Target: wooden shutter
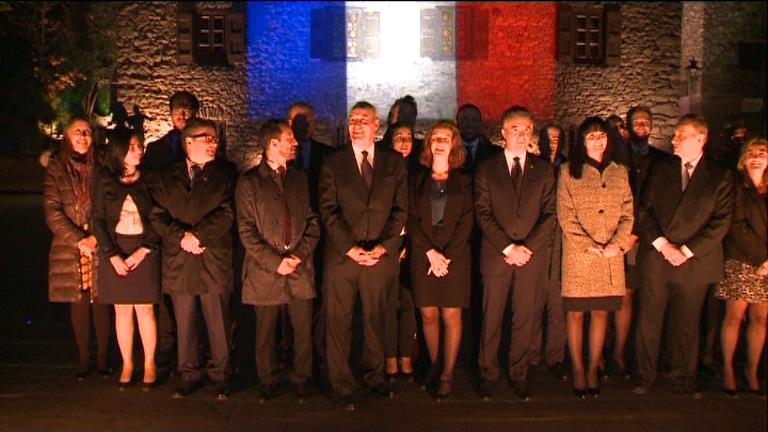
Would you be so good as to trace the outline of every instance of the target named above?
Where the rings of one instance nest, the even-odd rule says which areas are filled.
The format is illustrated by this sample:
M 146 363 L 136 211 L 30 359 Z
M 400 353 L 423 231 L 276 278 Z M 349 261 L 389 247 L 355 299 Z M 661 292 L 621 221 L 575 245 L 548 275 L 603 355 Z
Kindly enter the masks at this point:
M 190 12 L 179 12 L 177 22 L 177 38 L 178 60 L 178 64 L 190 64 L 194 63 L 194 44 L 193 40 L 194 25 L 194 14 Z
M 244 13 L 240 12 L 229 12 L 227 15 L 226 28 L 226 32 L 225 36 L 226 40 L 226 49 L 227 59 L 230 64 L 245 62 L 245 48 L 246 44 L 245 39 L 245 24 Z
M 436 9 L 422 9 L 421 12 L 420 34 L 421 32 L 420 47 L 420 55 L 423 57 L 437 58 L 439 36 L 439 16 Z
M 619 8 L 607 8 L 605 12 L 605 63 L 612 66 L 620 64 L 621 56 L 621 13 Z
M 575 51 L 575 15 L 571 5 L 559 4 L 557 16 L 558 45 L 557 57 L 559 62 L 568 64 L 573 62 Z

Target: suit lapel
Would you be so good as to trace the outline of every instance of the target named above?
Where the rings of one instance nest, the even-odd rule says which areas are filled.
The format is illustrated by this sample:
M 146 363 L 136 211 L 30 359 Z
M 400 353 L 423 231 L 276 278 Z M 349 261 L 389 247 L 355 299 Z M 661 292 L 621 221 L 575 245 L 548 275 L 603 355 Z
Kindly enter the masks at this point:
M 384 149 L 382 146 L 376 145 L 374 156 L 374 173 L 372 185 L 370 193 L 370 199 L 375 199 L 382 184 L 381 179 L 387 173 L 389 169 L 388 165 L 390 161 L 386 154 Z M 362 179 L 362 175 L 358 176 Z
M 513 198 L 513 202 L 517 202 L 517 194 L 514 187 L 511 177 L 509 168 L 507 164 L 506 157 L 503 150 L 496 156 L 497 158 L 496 169 L 499 180 L 504 192 L 510 194 Z
M 431 239 L 432 233 L 432 227 L 431 220 L 432 222 L 431 199 L 431 174 L 429 170 L 425 168 L 420 176 L 417 189 L 419 206 L 419 213 L 423 230 Z
M 444 247 L 447 242 L 446 236 L 452 235 L 461 212 L 463 209 L 462 202 L 463 198 L 459 189 L 459 174 L 455 171 L 450 174 L 446 187 L 447 189 L 447 199 L 444 213 L 442 235 L 440 239 L 438 239 L 440 245 Z
M 692 209 L 691 204 L 699 197 L 703 196 L 707 188 L 711 186 L 712 182 L 710 181 L 711 171 L 706 157 L 702 157 L 691 176 L 685 191 L 682 191 L 682 168 L 680 165 L 679 158 L 675 158 L 673 165 L 676 169 L 675 181 L 673 189 L 679 197 L 677 206 L 669 225 L 670 230 L 674 229 L 673 224 L 678 223 L 685 224 L 687 215 Z

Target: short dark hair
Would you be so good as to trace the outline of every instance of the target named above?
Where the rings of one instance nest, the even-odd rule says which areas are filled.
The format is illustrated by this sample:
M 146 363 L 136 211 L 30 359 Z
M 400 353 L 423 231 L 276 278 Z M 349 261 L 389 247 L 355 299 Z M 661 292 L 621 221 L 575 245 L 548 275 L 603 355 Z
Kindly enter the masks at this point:
M 195 131 L 201 128 L 212 128 L 218 135 L 218 129 L 216 124 L 214 121 L 197 117 L 193 117 L 188 119 L 182 132 L 182 142 L 186 144 L 186 139 L 190 137 L 193 133 Z
M 108 143 L 105 156 L 104 167 L 113 177 L 118 178 L 122 177 L 124 173 L 124 163 L 125 157 L 129 150 L 130 144 L 132 138 L 137 138 L 142 148 L 145 144 L 141 132 L 122 127 L 111 131 L 108 137 Z
M 583 166 L 588 158 L 585 145 L 585 137 L 591 132 L 601 131 L 607 134 L 608 130 L 606 123 L 600 116 L 593 116 L 585 119 L 581 124 L 578 129 L 576 141 L 570 148 L 569 157 L 569 173 L 574 179 L 578 179 L 582 178 Z M 611 160 L 611 143 L 609 139 L 603 157 L 603 162 Z
M 305 109 L 314 113 L 315 111 L 313 106 L 308 103 L 304 101 L 296 101 L 292 103 L 291 103 L 288 109 L 289 113 L 292 109 L 296 108 L 300 108 Z
M 548 131 L 550 129 L 556 129 L 559 134 L 558 147 L 556 150 L 558 154 L 562 154 L 564 148 L 566 147 L 564 130 L 558 125 L 554 123 L 548 123 L 540 129 L 538 144 L 540 152 L 540 156 L 548 161 L 551 155 L 550 142 Z
M 530 111 L 524 106 L 515 105 L 506 109 L 502 115 L 501 120 L 502 128 L 506 121 L 512 118 L 517 117 L 526 117 L 530 119 L 533 124 L 533 117 Z
M 186 91 L 178 91 L 171 96 L 169 103 L 171 112 L 172 111 L 177 108 L 187 108 L 197 113 L 199 110 L 199 102 L 195 95 L 190 92 Z
M 626 117 L 626 125 L 631 132 L 632 126 L 632 122 L 635 116 L 639 113 L 644 113 L 648 115 L 652 123 L 653 119 L 653 116 L 651 111 L 648 107 L 640 105 L 642 106 L 637 106 L 633 107 L 627 112 Z
M 464 111 L 470 110 L 477 111 L 482 117 L 482 113 L 478 106 L 475 105 L 471 103 L 465 103 L 458 108 L 457 111 L 456 117 L 458 118 L 459 113 L 463 112 Z
M 448 159 L 449 169 L 452 170 L 463 167 L 465 156 L 464 150 L 460 142 L 459 132 L 458 128 L 454 122 L 446 119 L 447 120 L 439 120 L 430 127 L 424 139 L 424 144 L 419 156 L 419 163 L 425 167 L 431 169 L 433 160 L 433 155 L 431 149 L 431 139 L 434 131 L 438 129 L 449 129 L 452 133 L 451 147 Z
M 291 129 L 286 120 L 275 118 L 271 118 L 264 122 L 264 123 L 259 130 L 258 135 L 258 143 L 264 150 L 266 152 L 269 142 L 273 139 L 277 139 L 279 140 L 284 128 L 289 130 Z

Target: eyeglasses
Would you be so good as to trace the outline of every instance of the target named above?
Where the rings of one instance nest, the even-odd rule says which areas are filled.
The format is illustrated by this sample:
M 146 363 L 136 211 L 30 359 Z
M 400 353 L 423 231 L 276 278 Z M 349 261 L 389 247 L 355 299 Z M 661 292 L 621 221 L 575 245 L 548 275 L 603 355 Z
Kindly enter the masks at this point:
M 206 143 L 211 143 L 220 141 L 218 137 L 214 135 L 210 135 L 205 133 L 189 136 L 193 139 L 203 138 Z

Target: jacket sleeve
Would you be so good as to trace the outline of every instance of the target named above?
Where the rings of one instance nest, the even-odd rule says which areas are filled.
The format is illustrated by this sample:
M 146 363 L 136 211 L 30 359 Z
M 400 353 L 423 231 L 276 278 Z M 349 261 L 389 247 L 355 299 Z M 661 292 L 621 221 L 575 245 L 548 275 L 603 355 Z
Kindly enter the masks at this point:
M 105 256 L 109 258 L 118 254 L 121 252 L 113 245 L 112 236 L 108 227 L 106 204 L 105 196 L 108 189 L 105 184 L 105 174 L 99 173 L 96 178 L 92 195 L 92 225 L 91 229 L 97 240 L 97 244 Z
M 313 254 L 318 244 L 321 230 L 318 216 L 312 209 L 311 205 L 307 202 L 307 208 L 305 218 L 304 232 L 300 241 L 294 250 L 294 254 L 298 256 L 303 262 L 312 259 Z M 304 176 L 304 186 L 307 191 L 309 187 L 307 176 Z
M 165 247 L 171 248 L 170 250 L 180 249 L 180 243 L 187 228 L 174 219 L 167 209 L 168 205 L 166 201 L 168 198 L 164 180 L 161 179 L 156 182 L 151 194 L 153 201 L 153 207 L 150 213 L 149 218 L 151 224 L 154 229 L 161 237 Z
M 502 228 L 494 218 L 490 194 L 490 190 L 486 172 L 487 164 L 480 164 L 477 169 L 475 179 L 475 215 L 479 226 L 483 234 L 484 239 L 487 239 L 500 254 L 503 254 L 503 250 L 512 243 L 512 239 L 508 236 Z
M 419 188 L 423 177 L 419 175 L 414 175 L 409 179 L 408 206 L 407 225 L 406 229 L 412 245 L 416 249 L 427 251 L 435 247 L 429 236 L 425 233 L 421 224 L 421 214 L 419 210 L 418 202 L 420 198 Z
M 341 255 L 345 255 L 356 243 L 354 235 L 351 228 L 343 217 L 338 202 L 338 191 L 336 185 L 337 179 L 333 171 L 332 163 L 336 158 L 327 158 L 322 165 L 320 174 L 319 185 L 319 211 L 322 222 L 325 227 L 328 236 Z
M 569 182 L 570 176 L 567 165 L 561 165 L 561 172 L 559 176 L 557 192 L 557 218 L 560 224 L 564 236 L 583 237 L 587 238 L 593 243 L 595 242 L 578 220 L 575 203 L 576 199 L 571 193 L 569 186 Z
M 234 211 L 233 206 L 234 196 L 237 178 L 236 173 L 233 171 L 226 174 L 226 184 L 220 204 L 213 210 L 207 214 L 196 224 L 189 230 L 200 242 L 201 246 L 215 244 L 224 236 L 230 233 L 234 220 Z
M 553 171 L 548 164 L 545 168 L 546 173 L 546 177 L 538 220 L 533 228 L 523 243 L 527 247 L 532 251 L 551 245 L 551 237 L 553 234 L 553 229 L 556 222 L 556 184 Z
M 241 241 L 248 256 L 255 264 L 271 272 L 276 271 L 282 261 L 283 257 L 274 250 L 264 239 L 262 232 L 262 225 L 255 205 L 254 188 L 249 178 L 244 176 L 237 183 L 235 195 L 237 214 L 237 223 Z
M 86 232 L 75 224 L 66 214 L 63 207 L 60 185 L 57 180 L 54 171 L 61 168 L 56 161 L 51 161 L 46 171 L 44 181 L 44 209 L 46 222 L 49 228 L 55 235 L 60 236 L 73 244 L 88 236 Z
M 622 249 L 626 249 L 634 224 L 634 215 L 633 196 L 631 188 L 629 184 L 628 173 L 622 166 L 622 175 L 619 180 L 622 193 L 622 200 L 619 221 L 613 236 L 608 243 L 621 247 Z
M 758 267 L 768 259 L 768 250 L 765 246 L 765 239 L 761 237 L 749 223 L 745 210 L 749 202 L 745 190 L 741 187 L 736 187 L 734 208 L 730 230 L 728 234 L 730 245 L 740 251 L 743 256 L 749 259 L 749 264 Z
M 390 255 L 398 256 L 402 241 L 401 233 L 406 223 L 408 208 L 408 184 L 405 163 L 402 158 L 393 155 L 396 166 L 396 174 L 395 191 L 388 219 L 380 235 L 380 242 Z
M 648 247 L 651 247 L 653 241 L 664 235 L 657 218 L 654 205 L 655 200 L 657 176 L 659 176 L 659 170 L 665 165 L 659 162 L 652 167 L 647 179 L 645 180 L 641 190 L 637 224 L 636 231 L 641 242 Z
M 715 195 L 716 202 L 712 213 L 706 225 L 694 234 L 685 244 L 694 254 L 699 256 L 707 254 L 716 247 L 722 247 L 722 242 L 730 227 L 731 220 L 733 209 L 733 193 L 734 185 L 733 176 L 731 171 L 726 171 L 718 185 Z
M 469 247 L 469 243 L 474 223 L 474 204 L 472 186 L 472 180 L 470 176 L 466 176 L 463 180 L 462 189 L 462 211 L 453 234 L 445 247 L 445 254 L 449 259 L 453 256 L 458 255 L 458 251 L 465 250 Z

